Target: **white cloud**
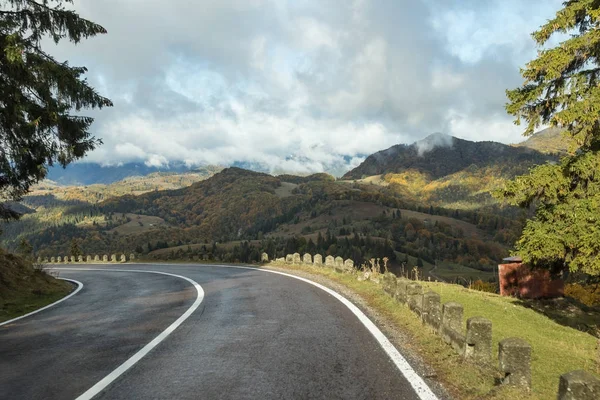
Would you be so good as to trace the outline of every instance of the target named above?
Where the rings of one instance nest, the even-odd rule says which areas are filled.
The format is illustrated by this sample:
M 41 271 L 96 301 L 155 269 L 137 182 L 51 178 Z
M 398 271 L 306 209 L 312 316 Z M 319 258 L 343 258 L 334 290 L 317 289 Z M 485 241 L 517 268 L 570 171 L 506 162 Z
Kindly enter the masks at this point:
M 169 166 L 169 162 L 166 157 L 156 154 L 149 154 L 147 159 L 144 163 L 149 167 L 167 167 Z
M 341 172 L 356 165 L 366 155 L 396 144 L 416 141 L 435 131 L 474 140 L 518 141 L 520 132 L 505 113 L 505 89 L 520 86 L 519 67 L 536 53 L 530 34 L 559 8 L 561 1 L 395 0 L 354 0 L 348 3 L 331 0 L 228 0 L 214 1 L 104 0 L 78 0 L 75 5 L 82 15 L 105 26 L 110 34 L 88 40 L 77 46 L 61 45 L 52 49 L 56 57 L 89 67 L 89 82 L 116 102 L 113 109 L 89 113 L 97 119 L 92 131 L 106 143 L 88 156 L 88 160 L 105 164 L 141 160 L 150 165 L 164 165 L 174 161 L 196 164 L 247 162 L 275 171 L 305 172 L 332 171 Z

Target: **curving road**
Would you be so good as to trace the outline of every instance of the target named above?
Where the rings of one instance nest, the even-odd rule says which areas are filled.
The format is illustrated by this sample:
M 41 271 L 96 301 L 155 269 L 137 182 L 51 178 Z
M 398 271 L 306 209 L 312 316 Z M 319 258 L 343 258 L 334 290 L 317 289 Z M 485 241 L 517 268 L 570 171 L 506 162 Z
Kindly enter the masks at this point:
M 133 265 L 76 266 L 81 270 L 61 270 L 59 276 L 83 282 L 83 289 L 74 296 L 42 312 L 0 327 L 0 399 L 73 399 L 77 398 L 124 399 L 436 399 L 426 386 L 419 388 L 409 373 L 402 373 L 365 325 L 340 301 L 320 288 L 293 278 L 257 270 L 195 265 Z M 160 271 L 181 276 L 150 274 L 141 270 Z M 122 365 L 139 354 L 146 355 L 130 365 Z M 192 282 L 202 286 L 198 290 Z

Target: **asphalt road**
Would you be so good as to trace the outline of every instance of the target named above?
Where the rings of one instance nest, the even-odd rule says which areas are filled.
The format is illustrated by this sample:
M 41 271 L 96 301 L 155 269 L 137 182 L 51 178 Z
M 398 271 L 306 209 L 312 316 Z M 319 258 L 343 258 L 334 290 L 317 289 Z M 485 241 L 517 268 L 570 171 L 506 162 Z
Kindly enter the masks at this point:
M 150 265 L 128 265 L 70 266 L 82 268 L 125 269 L 162 271 L 187 277 L 202 286 L 204 297 L 199 307 L 160 343 L 95 397 L 103 399 L 419 399 L 413 388 L 374 337 L 347 307 L 331 295 L 316 287 L 289 277 L 252 270 L 210 266 Z M 0 399 L 74 399 L 83 394 L 151 342 L 199 301 L 197 289 L 191 283 L 178 277 L 136 272 L 61 270 L 59 276 L 80 281 L 85 286 L 79 293 L 54 307 L 0 328 Z

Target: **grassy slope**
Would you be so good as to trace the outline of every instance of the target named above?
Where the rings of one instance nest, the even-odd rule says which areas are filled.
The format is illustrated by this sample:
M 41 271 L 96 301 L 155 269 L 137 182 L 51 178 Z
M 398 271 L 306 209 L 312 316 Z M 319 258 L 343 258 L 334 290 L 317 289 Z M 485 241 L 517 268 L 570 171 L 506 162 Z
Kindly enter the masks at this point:
M 8 253 L 0 249 L 0 322 L 11 319 L 35 310 L 53 302 L 65 296 L 73 289 L 72 285 L 62 280 L 58 280 L 47 274 L 41 271 L 34 269 L 32 265 L 26 262 L 19 257 Z
M 441 261 L 438 261 L 437 268 L 434 269 L 435 266 L 427 262 L 424 262 L 423 273 L 425 274 L 423 279 L 427 279 L 430 271 L 435 276 L 447 281 L 453 281 L 458 278 L 463 282 L 463 280 L 467 282 L 473 281 L 480 279 L 486 282 L 493 278 L 493 279 L 497 279 L 497 274 L 492 272 L 483 271 L 471 268 L 461 265 L 453 263 Z M 416 261 L 415 262 L 411 265 L 415 265 Z M 432 280 L 436 278 L 432 278 Z
M 574 144 L 573 140 L 568 136 L 562 136 L 562 129 L 557 127 L 551 127 L 538 132 L 531 136 L 525 141 L 515 145 L 515 147 L 526 147 L 548 154 L 566 154 L 569 150 L 570 145 Z
M 535 393 L 543 394 L 542 398 L 550 398 L 554 396 L 559 377 L 563 373 L 579 369 L 583 369 L 594 372 L 599 372 L 596 347 L 597 339 L 590 335 L 558 324 L 545 316 L 533 310 L 521 306 L 518 300 L 488 293 L 472 291 L 459 286 L 423 282 L 424 286 L 439 293 L 442 298 L 442 302 L 455 301 L 463 304 L 465 320 L 473 316 L 483 316 L 491 320 L 493 324 L 493 338 L 495 350 L 499 341 L 505 338 L 516 336 L 523 338 L 533 346 L 532 365 L 532 377 Z M 497 361 L 497 352 L 493 357 Z
M 497 344 L 500 339 L 517 336 L 526 340 L 533 346 L 532 367 L 533 390 L 529 395 L 496 386 L 493 379 L 501 377 L 497 371 L 497 354 L 494 354 L 494 368 L 478 367 L 470 363 L 465 362 L 436 335 L 424 327 L 416 316 L 405 307 L 400 305 L 384 292 L 379 285 L 373 282 L 359 282 L 354 275 L 338 274 L 329 269 L 312 267 L 283 265 L 284 268 L 300 270 L 325 276 L 349 288 L 361 296 L 368 305 L 394 323 L 396 327 L 407 333 L 413 339 L 405 345 L 419 353 L 423 358 L 437 373 L 437 377 L 456 398 L 465 399 L 546 399 L 555 398 L 558 387 L 559 376 L 563 373 L 579 369 L 598 373 L 600 368 L 594 358 L 596 354 L 596 339 L 590 335 L 562 326 L 530 309 L 520 306 L 517 300 L 496 295 L 468 290 L 456 285 L 423 282 L 424 286 L 441 294 L 442 302 L 455 301 L 460 302 L 465 308 L 465 319 L 477 315 L 485 316 L 493 322 L 494 353 L 497 353 Z

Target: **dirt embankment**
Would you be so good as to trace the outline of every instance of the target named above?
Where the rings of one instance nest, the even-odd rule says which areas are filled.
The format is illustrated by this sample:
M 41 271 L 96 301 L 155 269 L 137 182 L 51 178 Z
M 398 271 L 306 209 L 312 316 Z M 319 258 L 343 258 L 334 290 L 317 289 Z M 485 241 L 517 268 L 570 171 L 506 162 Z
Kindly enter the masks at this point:
M 56 279 L 43 271 L 40 266 L 35 266 L 30 262 L 20 257 L 0 249 L 0 322 L 28 313 L 55 301 L 70 293 L 73 289 L 73 285 L 65 281 Z

